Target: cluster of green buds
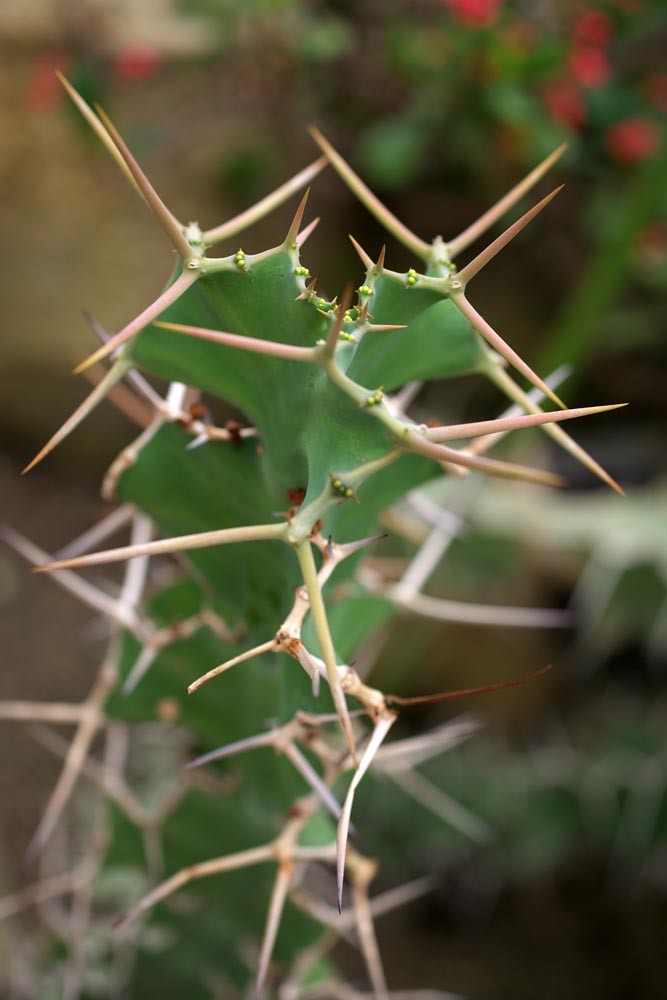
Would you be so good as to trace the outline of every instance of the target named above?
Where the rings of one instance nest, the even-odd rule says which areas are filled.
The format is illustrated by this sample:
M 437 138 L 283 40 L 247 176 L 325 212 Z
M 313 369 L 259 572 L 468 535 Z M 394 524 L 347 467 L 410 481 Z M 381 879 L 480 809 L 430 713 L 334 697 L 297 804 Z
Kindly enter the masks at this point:
M 330 474 L 331 487 L 336 494 L 346 499 L 357 499 L 356 495 L 353 489 L 339 478 Z
M 308 268 L 304 266 L 297 266 L 294 271 L 295 275 L 303 277 L 310 277 L 310 272 Z
M 416 270 L 412 268 L 410 268 L 407 273 L 406 284 L 412 286 L 416 284 L 418 279 L 418 274 Z
M 379 387 L 370 395 L 364 400 L 363 407 L 369 407 L 376 406 L 382 402 L 384 395 L 383 388 Z
M 235 255 L 234 260 L 237 267 L 241 270 L 247 270 L 248 266 L 247 264 L 245 252 L 240 248 Z
M 371 296 L 373 293 L 373 288 L 369 285 L 365 284 L 358 287 L 357 290 L 358 295 L 363 296 Z

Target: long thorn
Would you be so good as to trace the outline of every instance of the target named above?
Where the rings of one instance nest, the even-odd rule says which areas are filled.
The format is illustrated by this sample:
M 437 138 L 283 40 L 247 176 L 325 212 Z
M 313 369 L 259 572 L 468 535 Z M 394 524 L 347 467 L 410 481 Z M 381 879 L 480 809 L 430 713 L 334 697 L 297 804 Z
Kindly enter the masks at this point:
M 522 180 L 477 220 L 458 235 L 446 244 L 452 258 L 466 248 L 480 236 L 534 186 L 567 149 L 567 143 L 564 143 L 548 156 Z
M 352 886 L 353 904 L 358 940 L 372 987 L 375 1000 L 389 1000 L 389 995 L 375 930 L 368 894 L 368 886 L 365 880 L 360 884 L 354 881 Z
M 182 324 L 177 324 L 166 322 L 157 322 L 153 324 L 159 328 L 205 340 L 222 345 L 247 351 L 301 362 L 314 362 L 314 349 L 310 348 L 236 334 L 218 331 Z
M 197 533 L 165 539 L 138 545 L 133 545 L 85 555 L 71 559 L 55 562 L 36 568 L 34 572 L 44 572 L 80 566 L 89 566 L 121 561 L 145 555 L 155 555 L 247 541 L 266 540 L 282 538 L 285 532 L 285 525 L 268 524 L 264 525 L 244 526 Z
M 127 373 L 127 380 L 133 383 L 135 388 L 153 408 L 159 412 L 164 406 L 164 401 L 161 397 L 138 371 L 134 369 L 130 369 Z M 102 344 L 107 344 L 112 337 L 92 315 L 88 310 L 83 309 L 82 314 L 84 318 L 93 331 L 98 337 Z
M 533 218 L 543 210 L 565 186 L 561 185 L 544 198 L 508 228 L 486 248 L 456 274 L 456 278 L 465 285 L 511 241 Z
M 386 695 L 386 703 L 394 705 L 405 706 L 454 700 L 459 698 L 483 694 L 523 685 L 535 679 L 552 669 L 550 664 L 532 673 L 516 680 L 497 683 L 474 688 L 451 691 L 432 695 L 405 698 L 391 695 Z
M 299 233 L 296 239 L 296 243 L 298 250 L 302 247 L 317 227 L 320 221 L 320 217 L 316 217 L 302 230 Z
M 57 580 L 60 585 L 84 604 L 112 620 L 119 621 L 121 617 L 119 602 L 107 593 L 70 571 L 64 571 Z M 50 557 L 46 552 L 12 529 L 7 526 L 0 525 L 0 538 L 10 546 L 33 566 L 38 566 Z
M 311 765 L 307 759 L 293 743 L 287 743 L 283 751 L 285 755 L 315 793 L 334 818 L 338 820 L 341 813 L 341 807 L 333 794 Z
M 388 712 L 378 718 L 370 739 L 366 745 L 349 787 L 338 824 L 337 833 L 336 855 L 337 893 L 338 911 L 342 913 L 342 898 L 347 842 L 352 808 L 356 789 L 391 727 L 396 720 L 397 716 L 395 712 Z
M 275 638 L 246 651 L 210 670 L 198 678 L 189 685 L 186 693 L 191 694 L 208 681 L 226 671 L 237 664 L 248 660 L 267 652 L 274 651 L 277 647 Z
M 61 559 L 80 554 L 88 551 L 95 545 L 103 541 L 122 527 L 134 517 L 134 509 L 131 504 L 125 503 L 117 507 L 108 515 L 85 531 L 79 536 L 55 552 L 53 557 Z
M 287 860 L 279 866 L 271 895 L 266 923 L 259 957 L 255 987 L 255 1000 L 261 1000 L 269 965 L 292 876 L 292 864 Z
M 306 539 L 297 545 L 296 549 L 304 581 L 310 601 L 310 611 L 320 645 L 332 696 L 341 724 L 348 748 L 355 766 L 358 764 L 355 743 L 349 714 L 337 667 L 335 654 L 327 616 L 318 579 L 310 541 Z
M 77 108 L 107 149 L 130 183 L 140 196 L 144 199 L 144 195 L 111 137 L 102 122 L 94 112 L 59 70 L 54 73 Z
M 190 260 L 196 254 L 185 237 L 181 226 L 163 202 L 148 179 L 111 121 L 104 111 L 96 106 L 96 110 L 102 122 L 122 157 L 153 214 L 162 227 L 174 247 L 184 261 Z
M 609 473 L 578 444 L 559 425 L 545 424 L 544 431 L 565 450 L 620 495 L 625 497 L 625 492 Z M 488 370 L 488 376 L 499 389 L 526 411 L 533 413 L 541 413 L 539 406 L 528 394 L 521 389 L 504 369 L 494 363 Z
M 26 862 L 32 862 L 41 851 L 51 835 L 63 812 L 80 774 L 97 731 L 103 725 L 102 706 L 113 688 L 117 680 L 115 661 L 117 650 L 113 647 L 108 653 L 83 708 L 82 715 L 74 737 L 68 749 L 64 764 L 57 782 L 50 796 L 42 817 L 25 853 Z
M 394 588 L 389 590 L 388 596 L 408 612 L 435 620 L 462 623 L 480 626 L 531 628 L 573 628 L 575 623 L 573 613 L 567 610 L 518 607 L 469 603 L 431 597 L 417 592 L 406 599 L 401 598 L 400 590 Z
M 267 196 L 248 209 L 224 223 L 203 233 L 203 241 L 208 244 L 214 244 L 235 235 L 262 218 L 312 181 L 328 163 L 326 157 L 320 157 Z
M 480 315 L 463 294 L 452 294 L 451 300 L 471 324 L 484 338 L 487 342 L 535 386 L 561 408 L 565 409 L 566 405 L 557 395 L 501 337 L 496 332 L 484 318 Z
M 276 740 L 276 733 L 271 730 L 265 733 L 245 738 L 204 754 L 189 762 L 185 766 L 186 770 L 190 770 L 217 760 L 236 755 L 250 749 L 254 749 L 274 745 Z
M 327 337 L 324 352 L 328 358 L 333 358 L 345 320 L 345 314 L 350 306 L 352 296 L 349 285 L 344 291 L 336 311 L 334 319 Z
M 560 486 L 564 485 L 565 481 L 562 477 L 552 473 L 506 462 L 484 458 L 429 441 L 419 435 L 413 435 L 408 438 L 411 449 L 439 461 L 472 469 L 503 478 L 519 480 L 543 485 Z
M 163 882 L 147 894 L 115 924 L 116 929 L 134 920 L 158 902 L 192 881 L 209 876 L 252 866 L 270 861 L 273 856 L 273 845 L 269 844 L 192 865 L 182 869 Z
M 197 279 L 197 273 L 185 270 L 160 296 L 120 331 L 109 339 L 105 344 L 82 362 L 73 370 L 76 375 L 106 357 L 156 319 L 166 308 L 174 303 Z
M 608 411 L 624 407 L 627 403 L 615 404 L 585 407 L 500 418 L 491 420 L 438 427 L 428 428 L 425 433 L 429 440 L 439 442 L 483 436 L 500 432 L 504 433 L 533 426 L 552 423 Z
M 298 206 L 291 223 L 284 241 L 284 246 L 288 249 L 298 249 L 298 240 L 299 232 L 310 192 L 310 188 L 308 186 Z
M 113 386 L 117 384 L 124 376 L 129 366 L 124 360 L 119 359 L 90 393 L 32 460 L 23 470 L 21 474 L 25 474 L 33 468 L 74 430 L 85 418 L 107 395 Z
M 428 260 L 431 249 L 429 245 L 410 230 L 394 215 L 389 211 L 326 139 L 316 127 L 312 126 L 308 130 L 331 164 L 351 190 L 384 227 L 401 243 L 421 259 Z
M 366 269 L 368 271 L 375 267 L 375 263 L 367 252 L 363 248 L 357 240 L 349 233 L 349 238 Z

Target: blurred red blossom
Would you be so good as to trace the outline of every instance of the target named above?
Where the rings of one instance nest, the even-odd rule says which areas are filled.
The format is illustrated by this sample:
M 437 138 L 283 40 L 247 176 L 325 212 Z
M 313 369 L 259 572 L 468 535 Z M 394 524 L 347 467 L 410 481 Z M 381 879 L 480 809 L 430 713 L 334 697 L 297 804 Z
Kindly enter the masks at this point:
M 444 0 L 445 5 L 449 7 L 455 18 L 471 27 L 484 28 L 491 26 L 497 18 L 504 0 Z
M 123 79 L 130 81 L 139 81 L 153 76 L 161 66 L 162 58 L 158 51 L 147 46 L 129 47 L 119 52 L 113 60 L 113 68 L 116 74 Z
M 586 120 L 586 109 L 579 90 L 573 82 L 564 78 L 551 81 L 542 88 L 542 99 L 549 113 L 554 120 L 571 128 L 579 130 Z
M 633 116 L 618 122 L 607 130 L 604 136 L 604 144 L 609 155 L 621 163 L 634 164 L 642 161 L 652 154 L 658 146 L 658 131 L 656 125 L 648 119 L 640 116 Z
M 584 10 L 576 16 L 573 22 L 571 32 L 573 40 L 577 45 L 588 46 L 603 46 L 608 43 L 613 35 L 613 23 L 610 17 L 602 11 L 590 10 Z
M 587 46 L 573 49 L 569 57 L 569 67 L 575 80 L 584 87 L 595 88 L 603 86 L 608 80 L 610 76 L 610 68 L 605 54 L 600 49 L 593 46 Z
M 25 103 L 28 111 L 40 114 L 52 112 L 59 106 L 63 96 L 63 90 L 55 75 L 56 69 L 65 72 L 70 62 L 70 54 L 63 48 L 50 48 L 34 54 L 30 63 L 30 72 L 25 93 Z

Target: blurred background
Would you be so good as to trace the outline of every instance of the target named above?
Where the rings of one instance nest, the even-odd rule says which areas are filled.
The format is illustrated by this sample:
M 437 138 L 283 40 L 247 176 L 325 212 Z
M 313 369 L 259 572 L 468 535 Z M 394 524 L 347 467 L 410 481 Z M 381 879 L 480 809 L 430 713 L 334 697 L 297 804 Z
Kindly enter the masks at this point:
M 420 850 L 444 876 L 428 902 L 390 920 L 381 935 L 395 987 L 435 981 L 472 998 L 642 998 L 665 996 L 667 912 L 666 692 L 667 606 L 666 364 L 667 177 L 667 16 L 662 0 L 621 0 L 589 4 L 551 0 L 425 0 L 300 2 L 296 0 L 3 0 L 0 10 L 0 272 L 4 333 L 0 346 L 0 518 L 52 551 L 105 511 L 97 487 L 105 468 L 134 432 L 126 417 L 107 404 L 24 481 L 18 472 L 82 398 L 87 384 L 69 371 L 95 344 L 80 311 L 85 307 L 109 330 L 117 330 L 159 292 L 171 265 L 165 239 L 57 84 L 53 70 L 61 69 L 87 100 L 102 102 L 167 204 L 178 217 L 211 226 L 250 205 L 318 155 L 306 126 L 316 123 L 392 210 L 426 240 L 459 232 L 565 139 L 570 149 L 538 191 L 567 182 L 557 201 L 476 279 L 473 302 L 540 374 L 573 364 L 562 393 L 570 406 L 628 401 L 628 409 L 572 427 L 572 433 L 628 491 L 622 501 L 536 434 L 512 443 L 512 457 L 536 456 L 567 476 L 572 486 L 519 510 L 492 484 L 466 496 L 465 527 L 428 586 L 432 594 L 456 599 L 574 608 L 574 630 L 528 631 L 403 623 L 384 643 L 387 686 L 403 684 L 408 650 L 413 690 L 441 690 L 444 649 L 450 687 L 521 676 L 550 661 L 556 667 L 547 683 L 482 699 L 471 706 L 487 725 L 473 743 L 430 767 L 429 776 L 498 832 L 491 846 L 475 850 L 438 824 L 425 825 Z M 69 700 L 84 696 L 99 651 L 86 637 L 87 613 L 47 581 L 30 579 L 23 564 L 5 547 L 0 551 L 1 697 Z M 21 884 L 20 860 L 59 765 L 16 725 L 0 728 L 0 895 Z M 374 256 L 385 237 L 330 168 L 316 180 L 307 212 L 324 218 L 308 244 L 305 260 L 329 296 L 362 275 L 348 232 Z M 499 413 L 505 404 L 480 380 L 465 378 L 419 395 L 416 412 L 441 419 L 479 419 Z M 373 845 L 392 875 L 413 862 L 395 853 L 411 820 L 408 809 L 360 796 L 358 824 L 382 807 L 383 841 Z M 248 253 L 280 242 L 294 208 L 290 202 L 243 237 Z M 400 271 L 415 263 L 401 246 L 390 244 L 388 265 Z M 447 716 L 431 711 L 414 719 L 416 729 Z M 0 996 L 3 950 L 12 946 L 0 923 Z

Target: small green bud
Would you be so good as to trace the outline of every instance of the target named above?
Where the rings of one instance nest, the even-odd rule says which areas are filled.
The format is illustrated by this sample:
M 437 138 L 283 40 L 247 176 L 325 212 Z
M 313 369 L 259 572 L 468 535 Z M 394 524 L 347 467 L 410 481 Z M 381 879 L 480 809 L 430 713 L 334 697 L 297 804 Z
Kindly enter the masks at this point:
M 407 277 L 407 284 L 411 286 L 415 285 L 417 282 L 417 277 L 413 275 L 411 275 Z
M 357 343 L 356 337 L 352 334 L 345 331 L 341 331 L 340 335 L 340 339 L 353 343 Z
M 381 386 L 365 399 L 363 406 L 367 407 L 371 407 L 377 405 L 382 402 L 384 393 Z
M 357 290 L 357 294 L 365 296 L 369 296 L 373 294 L 373 288 L 367 285 L 361 285 Z
M 311 276 L 308 268 L 302 266 L 298 266 L 294 271 L 295 275 L 306 277 Z
M 339 477 L 335 477 L 330 473 L 331 485 L 334 492 L 345 499 L 357 499 L 353 489 L 342 481 Z

